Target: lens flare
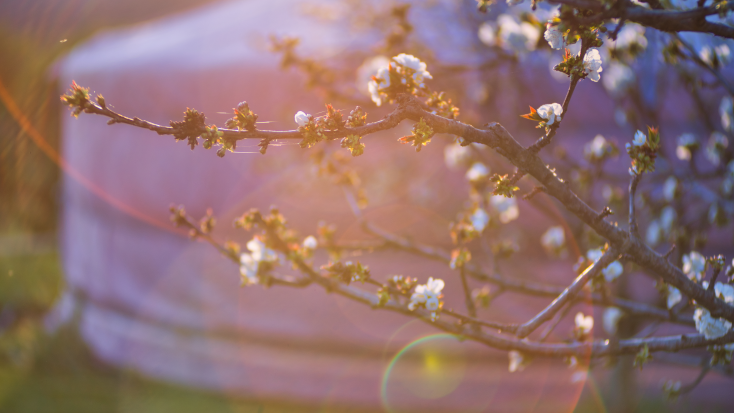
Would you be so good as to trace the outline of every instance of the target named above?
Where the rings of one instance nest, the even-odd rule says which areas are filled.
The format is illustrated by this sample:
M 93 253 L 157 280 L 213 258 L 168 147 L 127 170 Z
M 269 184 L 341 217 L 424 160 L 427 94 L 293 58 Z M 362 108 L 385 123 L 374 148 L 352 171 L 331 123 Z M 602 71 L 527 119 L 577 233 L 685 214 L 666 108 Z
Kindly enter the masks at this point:
M 465 376 L 467 364 L 465 351 L 458 337 L 450 334 L 436 334 L 418 339 L 402 348 L 392 359 L 388 365 L 383 376 L 381 387 L 381 396 L 383 405 L 387 411 L 394 413 L 401 412 L 399 406 L 407 402 L 423 404 L 427 401 L 439 399 L 450 395 L 462 382 Z

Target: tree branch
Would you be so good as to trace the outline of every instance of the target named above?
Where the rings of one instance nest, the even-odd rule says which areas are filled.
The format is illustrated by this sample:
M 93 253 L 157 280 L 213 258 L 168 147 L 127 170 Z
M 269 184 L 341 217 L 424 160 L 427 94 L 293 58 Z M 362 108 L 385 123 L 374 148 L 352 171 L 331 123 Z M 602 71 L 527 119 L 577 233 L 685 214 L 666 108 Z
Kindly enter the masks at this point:
M 550 319 L 566 304 L 573 299 L 590 280 L 600 274 L 602 269 L 606 268 L 611 262 L 618 258 L 619 254 L 615 249 L 609 249 L 599 260 L 588 268 L 547 307 L 532 319 L 526 323 L 518 327 L 515 333 L 518 338 L 525 338 L 542 324 Z
M 600 215 L 579 198 L 537 155 L 520 145 L 507 130 L 498 123 L 489 123 L 486 128 L 478 129 L 470 125 L 433 114 L 423 109 L 422 102 L 409 95 L 398 95 L 396 109 L 382 120 L 354 128 L 348 128 L 324 132 L 328 139 L 336 139 L 353 133 L 362 136 L 396 127 L 403 120 L 424 121 L 436 133 L 445 133 L 460 136 L 467 142 L 483 144 L 497 150 L 518 168 L 532 176 L 546 187 L 548 194 L 559 200 L 567 209 L 601 236 L 607 239 L 612 247 L 623 253 L 629 254 L 635 262 L 650 271 L 660 275 L 666 282 L 672 285 L 710 311 L 712 316 L 734 321 L 734 307 L 715 297 L 714 293 L 706 290 L 686 277 L 680 269 L 674 266 L 639 240 L 630 239 L 626 232 L 606 221 L 596 219 Z M 246 139 L 302 139 L 301 134 L 297 131 L 245 131 L 221 130 L 226 138 L 237 140 Z M 114 118 L 121 116 L 88 101 L 84 109 L 86 113 L 95 113 Z M 151 124 L 138 120 L 127 122 L 120 122 L 150 129 Z M 163 134 L 174 134 L 173 128 L 164 128 L 156 131 Z
M 711 6 L 679 11 L 655 9 L 651 10 L 644 7 L 627 4 L 621 8 L 605 9 L 604 3 L 591 0 L 550 0 L 550 4 L 563 4 L 575 7 L 599 12 L 599 14 L 587 19 L 579 19 L 579 23 L 586 25 L 600 22 L 607 19 L 621 18 L 665 32 L 692 32 L 707 33 L 722 37 L 734 39 L 734 28 L 721 24 L 707 21 L 705 17 L 718 14 L 723 11 L 731 10 L 734 6 L 730 4 L 722 7 Z

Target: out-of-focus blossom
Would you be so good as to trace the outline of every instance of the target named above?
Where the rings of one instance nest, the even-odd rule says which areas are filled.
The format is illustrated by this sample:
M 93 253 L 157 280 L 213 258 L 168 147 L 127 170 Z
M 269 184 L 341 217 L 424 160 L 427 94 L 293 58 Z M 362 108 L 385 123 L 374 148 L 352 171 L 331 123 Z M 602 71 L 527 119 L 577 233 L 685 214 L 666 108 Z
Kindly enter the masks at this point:
M 678 137 L 676 152 L 676 156 L 681 160 L 691 160 L 692 151 L 698 147 L 698 142 L 694 134 L 689 133 L 685 133 Z
M 539 107 L 537 110 L 538 115 L 542 118 L 547 120 L 546 123 L 549 126 L 553 124 L 556 120 L 561 121 L 561 114 L 563 113 L 563 109 L 561 105 L 557 103 L 552 103 L 550 104 L 545 104 Z
M 678 180 L 674 176 L 670 176 L 665 180 L 663 187 L 663 194 L 666 201 L 671 202 L 675 197 L 677 192 L 678 184 Z
M 546 30 L 544 34 L 544 38 L 549 44 L 552 49 L 560 50 L 564 44 L 564 37 L 562 32 L 554 25 L 549 21 L 546 26 Z
M 722 192 L 726 197 L 731 196 L 734 192 L 734 161 L 730 161 L 727 167 L 727 171 L 723 180 L 721 184 L 721 188 Z
M 592 249 L 588 251 L 586 255 L 587 259 L 593 263 L 597 262 L 603 255 L 603 253 L 601 249 Z
M 490 47 L 495 46 L 497 42 L 496 31 L 497 30 L 494 24 L 490 22 L 483 22 L 479 27 L 478 32 L 478 36 L 481 42 Z
M 472 182 L 477 182 L 488 178 L 490 172 L 486 165 L 480 162 L 474 162 L 466 174 L 466 179 Z
M 673 228 L 673 225 L 677 217 L 677 215 L 673 207 L 667 206 L 661 211 L 660 220 L 660 225 L 663 233 L 667 235 L 670 234 Z
M 515 350 L 511 350 L 508 355 L 509 359 L 509 372 L 522 371 L 525 367 L 525 361 L 522 353 Z
M 257 239 L 253 239 L 247 243 L 247 247 L 250 253 L 244 253 L 240 255 L 240 272 L 242 285 L 248 285 L 257 284 L 259 281 L 258 272 L 259 274 L 259 267 L 261 262 L 273 262 L 279 260 L 276 252 L 265 247 L 264 243 Z
M 610 282 L 615 280 L 623 272 L 623 268 L 622 264 L 618 261 L 614 261 L 607 266 L 603 270 L 602 268 L 602 273 L 606 281 Z M 603 255 L 602 249 L 592 249 L 587 251 L 586 258 L 593 263 L 595 263 L 600 260 Z
M 611 335 L 615 335 L 617 333 L 619 321 L 624 314 L 619 308 L 615 307 L 609 307 L 605 309 L 603 317 L 603 327 L 606 332 Z
M 620 31 L 617 35 L 617 39 L 612 44 L 617 48 L 628 48 L 632 46 L 638 46 L 642 49 L 646 48 L 648 43 L 645 35 L 645 27 L 637 24 L 627 23 Z
M 304 248 L 310 250 L 314 250 L 318 247 L 318 243 L 317 239 L 313 236 L 309 236 L 304 239 L 303 244 L 302 244 Z
M 369 84 L 373 76 L 377 75 L 378 71 L 389 66 L 390 60 L 385 56 L 377 56 L 366 59 L 361 66 L 357 69 L 356 80 L 356 87 L 363 93 L 372 95 L 372 94 L 369 88 Z
M 587 51 L 583 59 L 583 63 L 584 71 L 587 75 L 587 79 L 588 78 L 594 82 L 598 82 L 600 79 L 600 74 L 603 70 L 601 57 L 597 48 L 591 48 L 587 50 Z
M 490 218 L 486 211 L 481 208 L 476 208 L 472 214 L 470 218 L 472 225 L 478 232 L 482 232 L 486 227 L 488 225 Z
M 734 287 L 730 284 L 726 284 L 718 282 L 714 285 L 714 289 L 716 296 L 720 298 L 729 304 L 734 304 Z
M 715 130 L 711 135 L 707 144 L 706 151 L 706 156 L 709 161 L 714 165 L 718 166 L 721 160 L 721 154 L 725 151 L 728 146 L 728 138 L 723 134 Z
M 646 233 L 646 242 L 652 246 L 656 246 L 661 240 L 662 236 L 662 228 L 657 220 L 652 220 L 649 224 Z
M 510 222 L 518 218 L 519 214 L 519 208 L 515 198 L 508 198 L 501 195 L 494 196 L 490 196 L 490 202 L 493 207 L 499 212 L 500 221 L 505 224 Z
M 541 243 L 544 249 L 551 255 L 556 255 L 564 248 L 565 242 L 565 233 L 563 227 L 559 226 L 555 226 L 548 229 L 541 237 Z
M 731 96 L 725 96 L 721 101 L 719 108 L 719 112 L 721 120 L 721 124 L 724 130 L 730 132 L 734 131 L 734 105 Z
M 671 309 L 682 300 L 682 295 L 679 289 L 673 286 L 668 285 L 667 292 L 667 309 Z
M 713 47 L 706 45 L 700 49 L 699 56 L 703 61 L 712 66 L 717 67 L 728 64 L 731 60 L 731 52 L 727 44 L 723 44 Z
M 706 261 L 704 257 L 699 253 L 695 251 L 692 252 L 683 256 L 683 266 L 682 271 L 687 275 L 689 279 L 698 281 L 700 282 L 705 271 Z
M 452 144 L 448 145 L 444 148 L 444 160 L 447 166 L 451 169 L 457 169 L 462 166 L 466 165 L 471 159 L 471 146 L 463 146 L 457 143 Z
M 605 138 L 601 135 L 596 135 L 595 138 L 584 146 L 584 154 L 585 158 L 591 162 L 598 161 L 603 159 L 609 154 L 613 153 L 613 148 Z
M 380 107 L 384 100 L 387 99 L 387 94 L 382 91 L 387 89 L 391 86 L 390 73 L 390 66 L 394 63 L 389 63 L 388 66 L 380 68 L 375 76 L 368 83 L 368 90 L 374 103 Z
M 576 331 L 581 335 L 585 336 L 589 334 L 593 328 L 594 322 L 593 316 L 589 315 L 590 316 L 584 316 L 584 314 L 579 311 L 576 315 L 574 320 L 575 322 Z
M 693 318 L 698 332 L 704 335 L 706 339 L 715 339 L 723 336 L 732 328 L 732 323 L 726 319 L 720 318 L 713 318 L 708 310 L 704 308 L 699 308 L 695 310 Z
M 602 270 L 602 274 L 607 282 L 612 282 L 622 274 L 623 268 L 622 264 L 618 261 L 613 261 L 615 262 L 610 263 L 607 267 Z
M 615 96 L 622 94 L 635 82 L 635 75 L 630 67 L 617 61 L 612 61 L 605 72 L 605 77 L 602 82 L 603 85 L 609 93 Z
M 506 50 L 518 53 L 523 53 L 535 50 L 540 34 L 539 28 L 527 22 L 518 22 L 515 17 L 509 14 L 501 14 L 497 19 L 500 42 L 501 47 Z

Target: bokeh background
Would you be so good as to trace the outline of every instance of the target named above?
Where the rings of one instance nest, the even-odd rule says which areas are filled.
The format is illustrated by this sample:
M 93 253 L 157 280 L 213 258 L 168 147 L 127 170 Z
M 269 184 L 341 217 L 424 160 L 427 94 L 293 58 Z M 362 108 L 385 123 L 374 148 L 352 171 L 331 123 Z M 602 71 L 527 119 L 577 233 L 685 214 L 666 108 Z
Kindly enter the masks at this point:
M 334 396 L 316 404 L 296 397 L 260 398 L 241 391 L 190 386 L 156 377 L 91 349 L 74 323 L 57 326 L 46 317 L 68 290 L 63 274 L 59 238 L 62 198 L 61 139 L 64 124 L 83 130 L 61 107 L 58 96 L 66 86 L 58 83 L 61 61 L 74 48 L 101 33 L 150 27 L 152 21 L 215 4 L 204 0 L 150 1 L 59 0 L 11 1 L 0 1 L 0 79 L 4 96 L 0 116 L 0 411 L 100 412 L 217 411 L 231 412 L 372 411 L 381 407 L 330 403 L 340 395 L 370 390 L 335 387 Z M 527 104 L 556 100 L 565 93 L 565 84 L 550 77 L 546 61 L 530 56 L 517 60 L 494 50 L 490 51 L 474 36 L 464 50 L 445 50 L 447 41 L 436 33 L 457 37 L 463 34 L 446 27 L 422 27 L 420 41 L 438 44 L 436 50 L 422 49 L 418 40 L 412 40 L 400 14 L 387 9 L 350 17 L 349 26 L 374 25 L 367 51 L 387 55 L 406 47 L 431 59 L 451 62 L 433 73 L 447 76 L 442 86 L 460 103 L 463 120 L 477 124 L 496 119 L 519 135 L 522 144 L 531 144 L 535 131 L 515 115 L 525 111 Z M 724 391 L 733 383 L 726 375 L 709 375 L 696 393 L 673 404 L 663 400 L 659 390 L 662 378 L 695 378 L 696 370 L 688 367 L 657 367 L 645 371 L 633 403 L 620 401 L 630 371 L 595 369 L 586 379 L 565 387 L 570 395 L 556 406 L 538 402 L 555 390 L 560 371 L 567 382 L 566 367 L 538 362 L 504 387 L 496 386 L 485 390 L 496 397 L 498 405 L 478 405 L 486 411 L 525 409 L 522 399 L 538 411 L 599 411 L 629 409 L 640 411 L 686 411 L 702 403 L 709 411 L 726 411 L 733 397 Z M 462 173 L 454 171 L 441 176 L 424 174 L 411 183 L 396 182 L 395 176 L 409 176 L 416 170 L 407 164 L 377 175 L 369 162 L 391 155 L 397 165 L 410 150 L 394 153 L 392 143 L 367 147 L 375 152 L 357 167 L 374 181 L 365 185 L 376 204 L 369 216 L 382 224 L 421 239 L 433 239 L 448 246 L 446 234 L 438 235 L 462 204 L 459 198 L 465 190 Z M 417 394 L 451 392 L 464 375 L 467 348 L 439 335 L 420 342 L 413 339 L 427 333 L 408 323 L 381 337 L 388 345 L 396 336 L 412 345 L 392 347 L 374 370 L 387 370 L 404 379 L 394 388 Z M 597 84 L 584 86 L 578 92 L 575 109 L 587 120 L 569 119 L 564 125 L 570 153 L 580 155 L 583 144 L 599 131 L 623 144 L 635 129 L 614 115 L 616 101 Z M 320 209 L 316 201 L 311 212 L 297 201 L 315 193 L 338 200 L 335 194 L 315 184 L 307 187 L 286 186 L 289 197 L 263 189 L 264 199 L 282 198 L 285 213 L 297 216 L 294 226 L 309 232 L 322 211 L 341 226 L 340 235 L 350 240 L 350 219 L 343 209 Z M 524 225 L 503 234 L 528 249 L 531 259 L 513 269 L 524 276 L 539 276 L 532 272 L 547 261 L 528 228 L 546 219 L 537 207 L 520 206 Z M 272 174 L 293 164 L 306 163 L 306 157 L 294 148 L 275 148 L 253 165 L 257 173 Z M 655 102 L 672 133 L 701 131 L 701 119 L 664 110 L 676 103 Z M 416 385 L 410 374 L 389 362 L 396 356 L 413 352 L 425 361 L 425 375 L 434 379 Z M 506 355 L 492 353 L 476 365 L 489 371 L 495 383 L 508 380 Z M 453 10 L 472 36 L 486 16 L 475 16 L 472 2 L 463 2 Z M 294 97 L 287 96 L 285 107 L 269 111 L 279 127 L 290 128 Z M 236 103 L 215 104 L 205 96 L 196 104 L 220 123 L 229 116 L 217 113 Z M 443 163 L 443 148 L 451 139 L 443 136 L 422 153 L 434 163 Z M 225 78 L 203 80 L 199 86 L 237 98 Z M 572 264 L 570 260 L 541 275 L 541 279 L 562 282 Z M 293 2 L 305 14 L 323 20 L 327 10 L 304 2 Z M 345 53 L 333 64 L 353 68 L 361 65 L 363 55 Z M 476 65 L 479 55 L 491 70 L 493 57 L 503 62 L 497 71 L 466 70 L 464 65 Z M 368 320 L 360 310 L 338 302 L 348 320 Z M 527 311 L 509 299 L 499 303 L 508 317 Z M 317 88 L 297 90 L 298 97 L 305 99 L 311 93 L 323 101 L 328 94 Z M 126 85 L 117 85 L 115 90 L 94 90 L 123 101 Z M 280 72 L 275 63 L 272 70 L 274 78 L 289 73 L 290 79 L 308 81 L 308 76 L 297 77 L 294 70 Z M 618 180 L 623 188 L 626 174 L 622 161 L 612 164 Z M 731 253 L 731 240 L 724 229 L 714 234 Z M 655 292 L 648 281 L 636 296 L 649 299 Z M 420 27 L 419 13 L 408 12 L 408 22 Z M 639 93 L 654 103 L 655 91 L 649 87 Z M 21 113 L 38 133 L 30 133 L 16 113 Z M 430 185 L 440 181 L 450 189 L 430 190 Z M 441 358 L 450 353 L 459 361 L 451 364 Z M 162 288 L 177 281 L 172 278 L 155 288 Z M 384 262 L 374 269 L 392 271 Z M 718 105 L 718 94 L 711 100 L 710 109 Z M 510 170 L 508 165 L 498 164 L 496 171 Z M 317 112 L 320 105 L 310 103 L 310 111 Z M 593 188 L 585 194 L 601 198 Z M 358 2 L 344 2 L 358 11 Z M 375 116 L 387 112 L 371 108 Z M 155 216 L 165 221 L 165 210 Z M 477 56 L 460 57 L 473 50 Z M 531 304 L 542 307 L 544 299 Z M 648 190 L 660 191 L 653 183 Z

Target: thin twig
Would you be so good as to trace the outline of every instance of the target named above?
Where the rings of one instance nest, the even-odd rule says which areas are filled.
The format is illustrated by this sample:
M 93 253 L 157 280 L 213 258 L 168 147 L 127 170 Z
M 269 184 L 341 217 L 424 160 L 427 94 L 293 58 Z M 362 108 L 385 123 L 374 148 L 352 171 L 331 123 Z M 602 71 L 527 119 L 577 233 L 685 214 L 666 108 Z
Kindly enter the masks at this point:
M 640 175 L 636 173 L 632 175 L 629 186 L 629 233 L 631 238 L 635 239 L 639 239 L 639 231 L 637 222 L 636 218 L 635 207 L 635 196 L 636 192 L 640 179 Z

